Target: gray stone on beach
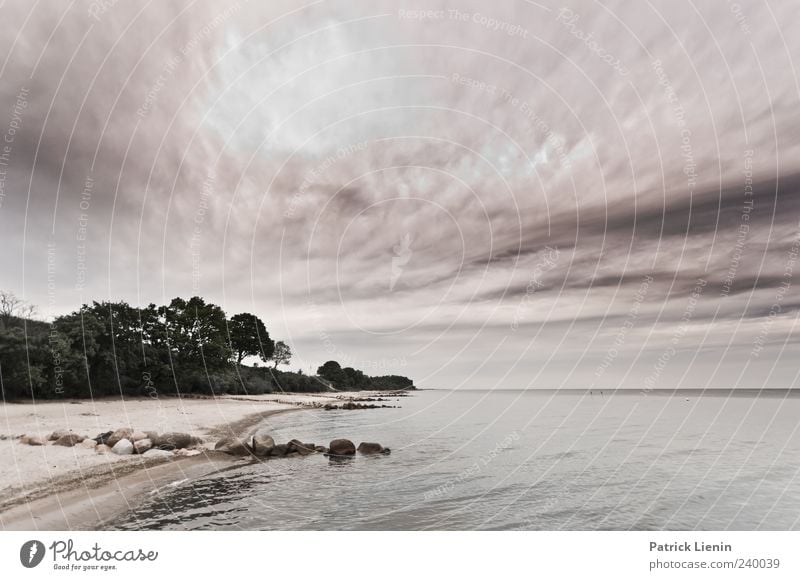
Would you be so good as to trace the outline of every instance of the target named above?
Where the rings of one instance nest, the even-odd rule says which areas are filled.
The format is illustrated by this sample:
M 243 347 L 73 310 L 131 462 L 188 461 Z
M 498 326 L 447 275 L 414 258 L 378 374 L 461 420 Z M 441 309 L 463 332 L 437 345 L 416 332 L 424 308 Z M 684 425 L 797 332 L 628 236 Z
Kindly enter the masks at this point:
M 201 451 L 196 449 L 186 449 L 182 448 L 175 451 L 174 454 L 177 457 L 191 457 L 196 456 L 201 454 Z
M 133 433 L 132 429 L 128 428 L 120 428 L 116 430 L 106 439 L 105 444 L 112 448 L 122 439 L 126 439 L 130 441 Z
M 111 448 L 107 445 L 103 444 L 98 444 L 95 448 L 95 452 L 99 454 L 106 454 L 112 452 Z
M 93 449 L 97 446 L 97 442 L 93 439 L 88 439 L 88 438 L 83 440 L 80 444 L 81 447 L 89 449 Z
M 240 456 L 247 456 L 252 454 L 251 449 L 247 442 L 238 438 L 228 438 L 218 443 L 215 449 L 231 455 Z
M 165 449 L 170 447 L 174 449 L 186 448 L 190 448 L 198 444 L 201 440 L 189 434 L 180 432 L 169 432 L 160 435 L 153 441 L 154 446 Z
M 35 446 L 41 446 L 45 444 L 44 440 L 40 437 L 36 436 L 23 436 L 20 440 L 20 442 L 28 445 Z
M 50 441 L 56 441 L 61 438 L 72 433 L 66 429 L 60 429 L 52 432 L 47 438 Z
M 102 433 L 95 437 L 94 440 L 95 440 L 97 444 L 107 444 L 108 439 L 110 438 L 113 433 L 113 431 L 108 431 L 103 433 Z
M 129 455 L 133 454 L 134 450 L 134 446 L 128 438 L 123 438 L 116 443 L 112 448 L 112 452 L 118 455 Z
M 173 454 L 172 452 L 159 449 L 151 449 L 143 453 L 143 457 L 152 458 L 172 458 Z
M 135 442 L 146 439 L 148 438 L 147 434 L 143 432 L 134 432 L 130 440 L 135 443 Z
M 73 433 L 65 434 L 52 443 L 55 445 L 67 447 L 72 447 L 77 444 L 82 442 L 84 438 L 82 436 Z
M 351 456 L 356 454 L 356 447 L 352 441 L 345 439 L 337 439 L 330 442 L 329 447 L 329 452 L 331 455 L 342 456 Z
M 150 450 L 153 446 L 152 441 L 148 438 L 136 440 L 133 444 L 135 453 L 139 454 L 143 454 Z

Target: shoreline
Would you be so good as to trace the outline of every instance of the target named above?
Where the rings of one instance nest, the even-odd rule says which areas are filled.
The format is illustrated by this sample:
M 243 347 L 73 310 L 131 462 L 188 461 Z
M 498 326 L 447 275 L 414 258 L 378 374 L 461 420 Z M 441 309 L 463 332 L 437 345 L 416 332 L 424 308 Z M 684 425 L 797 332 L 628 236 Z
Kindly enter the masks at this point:
M 103 530 L 103 524 L 123 514 L 149 493 L 157 493 L 159 489 L 184 480 L 202 477 L 236 465 L 236 458 L 217 452 L 196 456 L 157 461 L 141 461 L 139 465 L 129 464 L 121 471 L 110 470 L 102 481 L 95 481 L 90 484 L 75 482 L 67 489 L 33 499 L 22 499 L 0 512 L 0 527 L 7 531 L 43 530 L 48 531 L 58 531 Z
M 0 434 L 26 424 L 32 434 L 67 427 L 90 437 L 96 432 L 127 425 L 143 430 L 157 422 L 163 430 L 186 431 L 204 439 L 198 455 L 186 457 L 153 458 L 137 455 L 96 454 L 94 450 L 76 447 L 31 446 L 20 443 L 16 435 L 6 434 L 0 442 L 0 452 L 14 456 L 0 472 L 0 530 L 101 530 L 104 523 L 128 510 L 147 494 L 179 481 L 198 478 L 235 466 L 250 459 L 232 456 L 213 449 L 216 441 L 228 436 L 242 437 L 271 417 L 293 411 L 319 409 L 323 405 L 366 396 L 393 396 L 388 393 L 369 392 L 262 395 L 242 398 L 194 398 L 154 401 L 144 400 L 104 400 L 50 403 L 5 403 L 0 406 Z M 85 405 L 93 411 L 79 413 Z M 219 422 L 209 418 L 225 418 Z

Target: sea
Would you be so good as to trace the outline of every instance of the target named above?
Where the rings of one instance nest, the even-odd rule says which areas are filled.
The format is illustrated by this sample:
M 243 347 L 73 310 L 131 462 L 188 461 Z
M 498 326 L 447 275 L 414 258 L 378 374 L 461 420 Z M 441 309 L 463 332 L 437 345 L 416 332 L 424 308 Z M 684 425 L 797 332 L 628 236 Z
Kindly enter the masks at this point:
M 276 415 L 264 422 L 279 443 L 293 439 L 325 445 L 337 438 L 381 443 L 392 453 L 334 462 L 321 454 L 251 462 L 241 461 L 217 473 L 161 489 L 105 526 L 111 530 L 788 530 L 800 527 L 800 395 L 791 391 L 609 391 L 422 390 L 405 397 L 390 397 L 383 404 L 397 407 L 363 410 L 307 410 Z

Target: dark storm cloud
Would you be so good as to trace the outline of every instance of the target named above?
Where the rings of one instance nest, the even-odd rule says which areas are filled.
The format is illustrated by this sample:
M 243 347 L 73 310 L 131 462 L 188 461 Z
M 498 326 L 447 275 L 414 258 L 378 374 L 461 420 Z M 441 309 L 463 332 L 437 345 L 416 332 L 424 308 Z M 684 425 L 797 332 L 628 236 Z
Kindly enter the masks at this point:
M 665 245 L 680 243 L 687 237 L 706 240 L 708 261 L 703 270 L 702 276 L 713 278 L 724 274 L 730 266 L 724 257 L 736 249 L 735 237 L 747 241 L 738 250 L 736 260 L 745 271 L 753 265 L 760 266 L 757 271 L 734 277 L 726 286 L 721 279 L 713 282 L 711 287 L 733 294 L 778 286 L 784 280 L 782 269 L 793 235 L 797 232 L 800 213 L 800 175 L 792 174 L 755 181 L 745 190 L 743 185 L 727 186 L 702 191 L 688 198 L 667 195 L 664 205 L 636 206 L 627 201 L 615 203 L 595 212 L 582 212 L 579 223 L 575 216 L 563 216 L 563 220 L 552 227 L 558 236 L 541 234 L 526 240 L 520 253 L 534 254 L 550 244 L 562 249 L 596 248 L 597 252 L 573 260 L 567 277 L 551 276 L 536 287 L 539 292 L 570 288 L 639 285 L 643 274 L 649 274 L 657 281 L 671 283 L 671 296 L 683 294 L 691 290 L 699 271 L 677 269 L 673 272 L 634 268 L 635 272 L 617 272 L 590 277 L 585 274 L 601 254 L 627 253 L 630 247 L 656 242 Z M 770 232 L 773 240 L 761 242 L 752 240 L 751 232 Z M 526 292 L 527 285 L 518 285 L 508 290 L 510 294 Z M 508 251 L 501 259 L 514 260 L 519 254 Z M 487 299 L 499 295 L 495 292 L 484 295 Z
M 438 373 L 441 361 L 477 344 L 522 353 L 534 336 L 548 336 L 544 350 L 583 341 L 577 352 L 603 353 L 630 311 L 644 278 L 652 277 L 630 334 L 656 352 L 671 339 L 670 328 L 683 318 L 698 278 L 706 283 L 681 342 L 731 340 L 746 350 L 785 281 L 798 229 L 798 83 L 793 66 L 800 54 L 800 40 L 789 29 L 794 13 L 791 1 L 749 6 L 648 3 L 459 3 L 457 15 L 445 2 L 314 3 L 189 2 L 166 5 L 80 2 L 69 4 L 4 3 L 0 25 L 0 133 L 17 123 L 0 206 L 4 285 L 24 294 L 53 316 L 85 300 L 107 297 L 145 303 L 198 292 L 232 310 L 255 309 L 311 364 L 335 354 L 383 358 L 400 348 L 426 374 Z M 770 340 L 791 335 L 789 296 L 768 330 Z M 440 378 L 449 385 L 471 371 L 449 362 Z M 48 252 L 55 256 L 55 289 L 48 290 Z M 20 89 L 26 90 L 24 111 L 14 117 Z

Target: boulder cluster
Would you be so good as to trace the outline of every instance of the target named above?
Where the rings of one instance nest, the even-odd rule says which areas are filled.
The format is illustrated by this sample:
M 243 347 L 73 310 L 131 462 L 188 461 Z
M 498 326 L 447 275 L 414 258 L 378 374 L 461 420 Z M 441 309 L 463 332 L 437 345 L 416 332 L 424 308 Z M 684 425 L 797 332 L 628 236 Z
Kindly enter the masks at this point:
M 259 429 L 247 438 L 230 437 L 222 439 L 216 444 L 215 449 L 228 454 L 238 456 L 249 456 L 259 458 L 271 458 L 293 456 L 303 456 L 321 452 L 330 458 L 353 457 L 357 451 L 362 454 L 389 454 L 390 450 L 377 443 L 361 443 L 357 449 L 352 441 L 345 439 L 335 439 L 325 446 L 293 439 L 286 443 L 276 443 L 273 437 L 264 429 Z
M 382 408 L 396 408 L 395 406 L 387 405 L 364 404 L 351 400 L 339 405 L 328 403 L 321 407 L 325 410 L 335 410 L 339 409 L 346 410 L 367 409 Z
M 102 454 L 111 453 L 118 455 L 141 455 L 147 457 L 179 457 L 199 455 L 203 440 L 186 433 L 170 432 L 161 434 L 150 431 L 136 431 L 130 428 L 120 428 L 102 433 L 93 438 L 64 430 L 55 431 L 45 438 L 24 435 L 20 437 L 20 443 L 35 446 L 51 444 L 59 446 L 70 447 L 80 446 Z M 303 456 L 320 453 L 334 460 L 352 457 L 358 453 L 364 455 L 389 454 L 391 450 L 378 443 L 362 442 L 356 447 L 354 443 L 347 439 L 334 439 L 326 446 L 294 439 L 284 443 L 277 443 L 266 429 L 259 429 L 245 437 L 226 437 L 216 443 L 215 450 L 234 456 L 262 458 L 261 459 L 295 456 Z
M 96 453 L 113 453 L 119 455 L 144 455 L 149 457 L 188 456 L 199 454 L 200 450 L 193 449 L 202 444 L 202 440 L 186 433 L 170 432 L 161 434 L 150 431 L 145 432 L 135 431 L 130 428 L 120 428 L 115 430 L 102 433 L 93 438 L 77 434 L 67 430 L 56 430 L 45 439 L 35 436 L 23 436 L 19 439 L 21 443 L 35 446 L 50 443 L 57 446 L 72 447 L 78 446 L 90 449 L 94 449 Z

